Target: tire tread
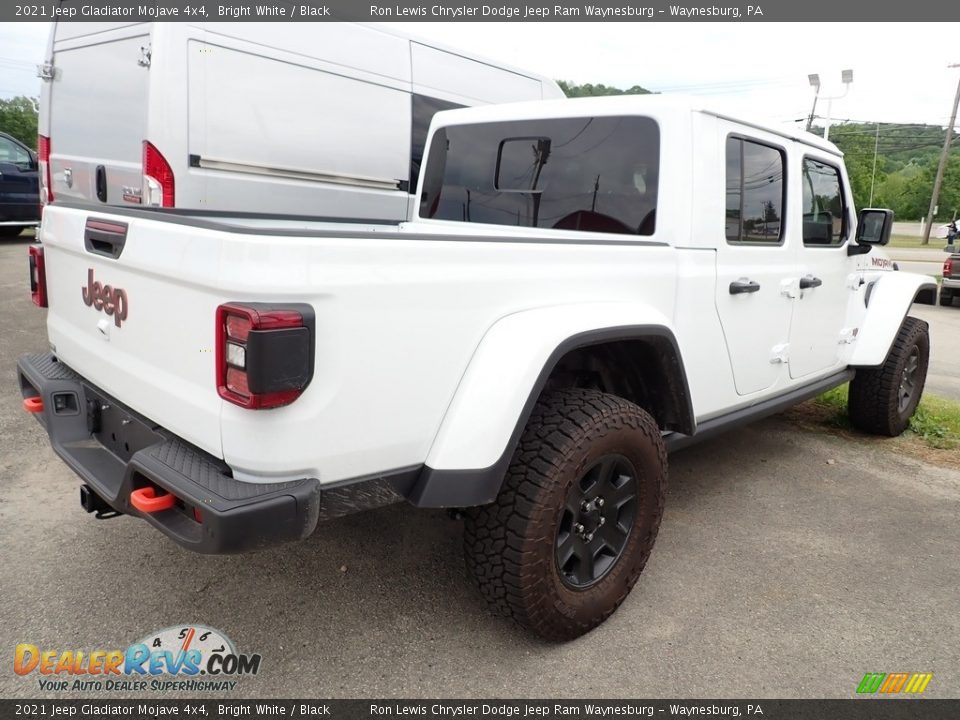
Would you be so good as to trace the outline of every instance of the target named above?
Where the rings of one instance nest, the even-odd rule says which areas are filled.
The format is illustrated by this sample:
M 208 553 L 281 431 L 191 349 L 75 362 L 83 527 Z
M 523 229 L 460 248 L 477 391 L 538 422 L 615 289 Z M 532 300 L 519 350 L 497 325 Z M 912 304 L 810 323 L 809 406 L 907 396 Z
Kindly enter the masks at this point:
M 537 404 L 516 450 L 499 495 L 492 504 L 469 510 L 464 533 L 466 564 L 479 584 L 481 593 L 496 614 L 510 618 L 546 639 L 563 640 L 578 636 L 600 624 L 615 611 L 630 591 L 652 550 L 662 515 L 666 482 L 660 482 L 656 516 L 653 526 L 641 545 L 642 561 L 628 578 L 612 607 L 587 621 L 575 622 L 570 618 L 560 619 L 545 586 L 544 574 L 550 570 L 533 560 L 532 543 L 553 542 L 553 535 L 536 516 L 536 509 L 574 448 L 588 440 L 588 429 L 598 424 L 606 431 L 628 427 L 640 431 L 658 450 L 659 461 L 665 473 L 667 458 L 659 430 L 653 418 L 639 407 L 621 398 L 593 390 L 570 389 L 552 393 Z
M 902 433 L 909 422 L 909 416 L 905 419 L 901 418 L 897 404 L 898 390 L 902 370 L 901 366 L 913 345 L 921 344 L 922 375 L 919 380 L 918 398 L 922 393 L 926 375 L 925 359 L 929 356 L 928 323 L 909 316 L 904 319 L 883 365 L 877 368 L 859 369 L 849 386 L 848 403 L 849 418 L 854 427 L 861 431 L 877 435 L 896 436 Z

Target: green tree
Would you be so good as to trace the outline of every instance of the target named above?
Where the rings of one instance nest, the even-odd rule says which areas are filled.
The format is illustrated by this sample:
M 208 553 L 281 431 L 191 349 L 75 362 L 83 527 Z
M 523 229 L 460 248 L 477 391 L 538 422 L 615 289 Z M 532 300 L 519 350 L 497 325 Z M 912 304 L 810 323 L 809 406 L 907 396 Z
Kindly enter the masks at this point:
M 0 99 L 0 130 L 13 136 L 31 148 L 36 149 L 39 104 L 37 99 L 24 96 L 18 96 L 11 99 Z
M 952 154 L 946 167 L 939 202 L 939 212 L 935 220 L 945 222 L 960 216 L 960 157 Z
M 873 206 L 892 208 L 900 220 L 918 220 L 928 213 L 933 182 L 946 132 L 945 128 L 933 125 L 908 125 L 880 123 L 879 127 L 874 123 L 842 123 L 831 127 L 830 139 L 843 151 L 856 205 L 863 208 L 869 203 L 871 182 L 874 186 Z M 939 202 L 938 223 L 950 219 L 960 210 L 960 147 L 955 143 L 946 172 Z M 822 128 L 814 128 L 813 132 L 822 135 Z M 873 165 L 876 156 L 876 173 Z
M 918 219 L 926 213 L 929 200 L 929 193 L 932 189 L 932 176 L 929 176 L 925 169 L 914 163 L 910 163 L 894 172 L 888 174 L 878 183 L 875 194 L 874 206 L 892 208 L 898 218 L 908 220 Z
M 568 98 L 605 96 L 620 95 L 633 95 L 652 94 L 650 91 L 638 85 L 634 85 L 626 90 L 601 84 L 594 85 L 589 83 L 581 85 L 566 81 L 558 80 L 558 84 Z
M 854 197 L 854 203 L 857 208 L 867 207 L 870 201 L 871 184 L 874 184 L 874 201 L 876 197 L 876 182 L 881 182 L 885 176 L 878 155 L 876 178 L 874 178 L 874 160 L 875 136 L 864 131 L 868 126 L 860 124 L 848 124 L 837 126 L 831 129 L 830 139 L 845 153 L 845 163 Z

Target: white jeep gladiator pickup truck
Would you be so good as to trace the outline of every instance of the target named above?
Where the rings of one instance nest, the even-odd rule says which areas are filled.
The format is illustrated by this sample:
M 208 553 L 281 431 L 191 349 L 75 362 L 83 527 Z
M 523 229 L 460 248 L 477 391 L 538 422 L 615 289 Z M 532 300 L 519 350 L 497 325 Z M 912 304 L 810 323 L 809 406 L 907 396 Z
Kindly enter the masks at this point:
M 390 226 L 315 218 L 53 203 L 44 210 L 40 244 L 30 248 L 32 297 L 48 310 L 49 352 L 20 357 L 18 371 L 24 405 L 45 427 L 55 451 L 82 478 L 81 503 L 89 513 L 139 516 L 184 547 L 206 553 L 235 552 L 306 537 L 325 519 L 402 500 L 419 507 L 464 510 L 466 562 L 492 607 L 546 638 L 571 639 L 598 625 L 622 603 L 650 556 L 663 511 L 668 451 L 774 412 L 848 381 L 851 419 L 863 431 L 896 436 L 905 429 L 923 390 L 929 354 L 928 325 L 907 315 L 912 302 L 935 303 L 936 285 L 928 277 L 896 271 L 879 248 L 890 236 L 892 212 L 854 209 L 842 157 L 834 146 L 811 135 L 744 122 L 659 96 L 539 102 L 441 112 L 432 122 L 417 208 L 411 221 Z

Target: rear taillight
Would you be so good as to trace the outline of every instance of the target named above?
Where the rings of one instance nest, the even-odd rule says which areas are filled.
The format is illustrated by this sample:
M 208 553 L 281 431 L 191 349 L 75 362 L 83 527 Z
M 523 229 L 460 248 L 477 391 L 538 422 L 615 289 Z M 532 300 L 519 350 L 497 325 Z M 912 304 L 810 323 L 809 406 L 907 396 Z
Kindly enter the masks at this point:
M 54 195 L 52 185 L 50 162 L 51 145 L 50 138 L 39 134 L 38 139 L 38 159 L 40 182 L 40 193 L 41 205 L 45 205 L 54 201 Z
M 47 308 L 47 293 L 45 275 L 45 269 L 44 250 L 42 245 L 30 245 L 29 250 L 30 283 L 31 297 L 33 303 L 39 307 Z
M 175 199 L 175 191 L 174 174 L 170 165 L 160 152 L 149 141 L 144 141 L 142 166 L 143 176 L 143 203 L 148 206 L 173 207 Z
M 311 306 L 301 304 L 286 306 L 230 303 L 218 307 L 216 317 L 216 357 L 218 394 L 225 400 L 248 409 L 268 409 L 290 404 L 299 397 L 312 379 L 314 359 L 314 315 Z
M 942 271 L 942 277 L 952 277 L 952 267 L 953 261 L 950 257 L 944 261 Z

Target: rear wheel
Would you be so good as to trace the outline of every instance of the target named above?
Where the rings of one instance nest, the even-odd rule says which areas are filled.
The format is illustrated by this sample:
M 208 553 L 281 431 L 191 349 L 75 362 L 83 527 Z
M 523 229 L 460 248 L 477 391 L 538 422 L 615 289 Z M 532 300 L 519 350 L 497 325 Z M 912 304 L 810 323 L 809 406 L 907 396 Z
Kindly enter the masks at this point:
M 18 236 L 25 228 L 21 226 L 0 226 L 0 238 L 9 238 Z
M 653 418 L 639 407 L 618 397 L 591 390 L 562 390 L 541 400 L 533 411 L 496 502 L 468 511 L 465 532 L 466 562 L 492 609 L 551 641 L 573 639 L 599 625 L 616 610 L 634 585 L 653 548 L 662 515 L 668 463 L 660 432 Z
M 877 435 L 897 436 L 905 430 L 920 400 L 926 380 L 929 357 L 929 336 L 927 323 L 912 317 L 907 317 L 903 322 L 885 361 L 879 368 L 859 369 L 849 386 L 848 409 L 851 422 L 857 429 Z
M 941 288 L 939 292 L 939 304 L 942 306 L 951 306 L 953 301 L 953 294 L 952 290 L 948 290 Z

